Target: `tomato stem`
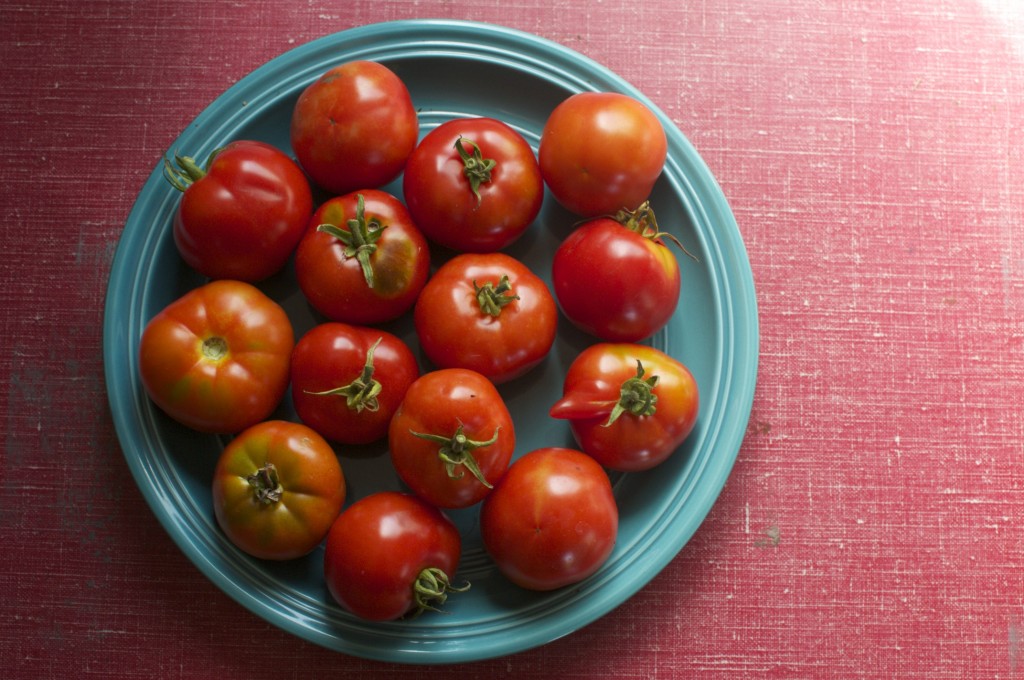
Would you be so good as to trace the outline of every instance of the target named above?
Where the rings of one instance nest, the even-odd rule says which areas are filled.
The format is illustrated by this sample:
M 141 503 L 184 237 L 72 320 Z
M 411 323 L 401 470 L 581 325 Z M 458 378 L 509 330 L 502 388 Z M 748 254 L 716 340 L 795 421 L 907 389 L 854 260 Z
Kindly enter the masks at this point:
M 480 185 L 491 181 L 491 171 L 498 165 L 494 159 L 483 159 L 479 145 L 461 136 L 456 141 L 454 145 L 464 165 L 463 173 L 469 182 L 478 207 L 482 201 L 479 191 Z M 472 147 L 472 153 L 468 152 L 465 148 L 464 143 Z
M 268 505 L 280 501 L 283 491 L 276 468 L 273 464 L 268 462 L 246 478 L 248 482 L 253 488 L 255 500 L 261 505 Z
M 163 158 L 164 176 L 173 187 L 181 192 L 185 191 L 196 181 L 203 178 L 207 174 L 214 159 L 224 148 L 220 147 L 215 149 L 208 157 L 205 164 L 202 168 L 192 157 L 182 156 L 175 151 L 174 162 L 178 165 L 176 169 L 167 157 Z
M 379 402 L 377 398 L 383 389 L 381 383 L 373 378 L 374 371 L 373 356 L 375 350 L 384 337 L 379 337 L 367 351 L 365 362 L 360 376 L 347 385 L 329 390 L 323 391 L 306 391 L 307 394 L 318 396 L 345 396 L 347 408 L 360 413 L 364 410 L 375 413 L 379 408 Z
M 478 304 L 482 312 L 493 317 L 498 317 L 504 307 L 512 302 L 521 299 L 513 291 L 507 274 L 503 274 L 500 278 L 497 286 L 489 282 L 480 287 L 474 279 L 473 283 L 474 289 Z
M 463 426 L 461 422 L 453 435 L 449 437 L 435 434 L 420 433 L 410 430 L 411 435 L 440 444 L 438 455 L 440 459 L 444 464 L 449 478 L 458 479 L 464 475 L 464 470 L 459 469 L 460 465 L 468 469 L 473 476 L 487 488 L 493 488 L 483 474 L 476 459 L 472 454 L 473 450 L 494 444 L 498 438 L 500 427 L 495 428 L 494 434 L 488 441 L 478 441 L 470 439 L 463 433 Z
M 440 608 L 446 601 L 451 592 L 464 592 L 470 589 L 470 585 L 467 581 L 464 586 L 458 587 L 451 585 L 449 577 L 441 568 L 429 567 L 421 571 L 413 585 L 414 597 L 414 606 L 407 618 L 414 618 L 429 610 L 443 613 Z
M 357 194 L 357 200 L 356 217 L 347 221 L 347 230 L 332 224 L 322 224 L 317 227 L 318 231 L 327 233 L 341 241 L 345 247 L 344 254 L 346 258 L 356 257 L 360 265 L 366 282 L 369 288 L 375 288 L 374 272 L 370 259 L 371 255 L 377 250 L 377 242 L 387 225 L 383 225 L 375 218 L 367 220 L 365 216 L 365 202 L 362 194 Z
M 653 415 L 656 411 L 656 403 L 659 397 L 652 392 L 658 381 L 657 375 L 644 379 L 645 372 L 641 362 L 637 359 L 637 374 L 624 382 L 620 389 L 620 399 L 613 409 L 608 419 L 603 426 L 608 427 L 613 423 L 625 412 L 638 417 Z
M 655 241 L 666 239 L 672 242 L 693 260 L 700 261 L 694 255 L 690 253 L 674 235 L 660 230 L 654 211 L 649 201 L 645 201 L 636 209 L 631 211 L 626 209 L 620 210 L 613 218 L 626 228 L 645 238 Z

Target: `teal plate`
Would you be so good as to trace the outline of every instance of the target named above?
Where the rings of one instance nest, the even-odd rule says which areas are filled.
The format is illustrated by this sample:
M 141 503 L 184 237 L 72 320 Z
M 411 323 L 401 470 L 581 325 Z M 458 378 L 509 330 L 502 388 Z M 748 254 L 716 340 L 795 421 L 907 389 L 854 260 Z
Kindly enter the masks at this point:
M 577 52 L 535 36 L 497 26 L 457 21 L 431 20 L 383 23 L 356 28 L 310 42 L 266 63 L 230 88 L 189 124 L 171 149 L 201 158 L 231 139 L 259 139 L 290 151 L 288 132 L 292 107 L 301 91 L 327 69 L 352 59 L 384 62 L 406 82 L 420 116 L 422 133 L 456 116 L 491 116 L 513 125 L 536 148 L 546 116 L 563 98 L 580 91 L 619 91 L 638 98 L 658 114 L 669 136 L 669 159 L 651 197 L 662 227 L 671 230 L 699 261 L 680 256 L 684 290 L 675 316 L 649 343 L 685 362 L 694 374 L 701 391 L 701 414 L 686 444 L 655 471 L 611 476 L 620 510 L 620 531 L 614 552 L 598 573 L 578 585 L 547 593 L 522 591 L 502 578 L 481 545 L 476 507 L 449 513 L 463 533 L 464 552 L 458 578 L 471 580 L 472 589 L 448 599 L 446 615 L 429 614 L 410 621 L 372 624 L 353 617 L 332 602 L 322 578 L 322 546 L 307 557 L 283 564 L 254 560 L 236 549 L 216 527 L 210 496 L 212 472 L 225 438 L 198 434 L 173 423 L 149 402 L 139 379 L 137 349 L 144 326 L 163 306 L 206 281 L 182 263 L 171 238 L 172 218 L 180 196 L 155 167 L 130 213 L 113 262 L 105 310 L 104 353 L 107 387 L 114 423 L 130 470 L 155 515 L 188 558 L 225 593 L 262 618 L 306 640 L 350 655 L 394 662 L 432 664 L 465 662 L 506 655 L 547 643 L 591 623 L 632 596 L 672 560 L 697 530 L 724 486 L 743 439 L 753 399 L 758 359 L 758 322 L 752 274 L 742 239 L 725 197 L 701 158 L 673 122 L 632 85 Z M 592 339 L 578 332 L 562 317 L 556 342 L 548 359 L 528 375 L 501 387 L 517 426 L 517 456 L 540 446 L 575 446 L 565 423 L 547 417 L 569 363 Z M 523 237 L 507 250 L 549 281 L 552 253 L 576 220 L 547 194 L 540 216 Z M 348 481 L 349 502 L 381 489 L 402 489 L 383 446 L 338 450 Z M 298 337 L 321 320 L 304 301 L 290 268 L 260 285 L 287 309 Z M 412 324 L 406 317 L 386 327 L 417 348 Z M 297 419 L 287 398 L 275 417 Z M 401 197 L 400 180 L 384 188 Z

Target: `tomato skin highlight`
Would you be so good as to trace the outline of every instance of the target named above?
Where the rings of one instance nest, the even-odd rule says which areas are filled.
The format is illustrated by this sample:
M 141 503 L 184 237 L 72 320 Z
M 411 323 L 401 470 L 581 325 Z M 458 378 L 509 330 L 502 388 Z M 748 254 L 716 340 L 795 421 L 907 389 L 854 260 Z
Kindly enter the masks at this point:
M 397 178 L 418 140 L 418 119 L 408 90 L 398 75 L 385 66 L 376 62 L 357 60 L 331 68 L 302 92 L 293 110 L 290 129 L 291 145 L 301 165 L 317 185 L 335 196 L 366 188 L 377 188 Z
M 461 556 L 461 537 L 456 527 L 441 511 L 410 494 L 382 491 L 362 498 L 343 511 L 329 531 L 325 548 L 324 573 L 328 589 L 334 600 L 346 610 L 363 619 L 375 621 L 395 620 L 418 611 L 414 585 L 425 568 L 439 570 L 450 583 L 456 572 Z
M 552 111 L 542 131 L 538 156 L 543 179 L 556 199 L 569 210 L 583 217 L 612 215 L 623 209 L 633 210 L 648 198 L 663 169 L 667 156 L 667 138 L 658 117 L 641 102 L 624 94 L 605 92 L 584 92 L 570 96 Z
M 544 191 L 543 179 L 534 152 L 526 140 L 510 126 L 494 118 L 463 118 L 447 121 L 428 133 L 409 157 L 403 177 L 403 195 L 414 221 L 430 240 L 458 252 L 493 252 L 503 249 L 519 239 L 540 212 Z M 493 162 L 493 167 L 483 173 L 478 162 L 469 161 L 470 172 L 457 147 L 457 141 L 468 156 L 478 151 L 481 161 Z M 487 178 L 474 189 L 470 177 L 474 170 Z
M 676 257 L 663 243 L 646 237 L 627 228 L 613 218 L 598 218 L 586 222 L 571 233 L 556 250 L 552 265 L 553 286 L 560 309 L 571 322 L 582 330 L 603 340 L 613 342 L 637 342 L 650 336 L 665 325 L 675 312 L 681 292 L 681 275 Z
M 313 430 L 301 424 L 285 421 L 265 421 L 245 430 L 227 444 L 214 471 L 213 502 L 217 522 L 232 543 L 252 556 L 269 560 L 289 560 L 308 554 L 323 540 L 342 508 L 346 494 L 344 474 L 334 451 L 328 443 Z M 266 479 L 274 480 L 264 488 L 259 485 Z
M 573 449 L 550 447 L 531 451 L 514 462 L 482 505 L 480 518 L 482 538 L 486 549 L 504 576 L 517 585 L 529 590 L 549 591 L 579 582 L 596 572 L 609 557 L 614 547 L 618 529 L 618 510 L 607 473 L 590 457 Z
M 434 365 L 440 368 L 466 368 L 479 372 L 498 384 L 520 377 L 545 359 L 553 344 L 557 329 L 558 307 L 546 284 L 519 261 L 502 253 L 457 255 L 439 268 L 426 284 L 414 308 L 414 322 L 422 350 Z M 495 316 L 483 311 L 479 302 L 477 288 L 489 285 L 496 289 L 502 280 L 506 276 L 510 291 L 500 295 L 509 299 Z
M 291 365 L 291 384 L 292 402 L 300 419 L 329 440 L 343 444 L 360 445 L 380 440 L 386 436 L 391 418 L 404 397 L 408 388 L 419 375 L 419 367 L 411 350 L 400 338 L 386 331 L 328 321 L 315 327 L 301 338 L 293 351 Z M 369 384 L 361 385 L 369 354 L 372 363 Z M 343 393 L 328 393 L 347 386 L 354 395 L 351 400 Z M 371 390 L 375 390 L 369 400 L 365 398 Z
M 330 199 L 320 206 L 309 222 L 309 228 L 296 249 L 295 266 L 299 286 L 312 306 L 330 320 L 357 325 L 371 325 L 393 320 L 412 307 L 429 276 L 430 252 L 428 242 L 412 221 L 405 207 L 396 197 L 380 190 L 363 190 Z M 321 225 L 331 225 L 351 234 L 348 221 L 357 218 L 360 198 L 363 202 L 363 220 L 378 236 L 367 264 L 373 275 L 373 288 L 367 282 L 365 269 L 357 256 L 346 254 L 346 245 L 335 236 L 319 229 Z
M 681 362 L 652 347 L 627 343 L 598 343 L 585 349 L 571 364 L 564 381 L 563 396 L 550 410 L 551 417 L 569 420 L 571 431 L 581 449 L 608 469 L 627 472 L 648 470 L 666 461 L 687 438 L 695 426 L 699 411 L 699 390 L 693 375 Z M 656 382 L 649 392 L 641 386 L 639 392 L 655 397 L 648 414 L 620 413 L 609 424 L 615 405 L 623 399 L 623 386 L 637 377 Z M 638 364 L 643 370 L 643 375 L 638 377 Z
M 284 266 L 303 234 L 313 209 L 311 188 L 303 172 L 293 160 L 276 148 L 264 142 L 241 140 L 232 142 L 217 152 L 203 176 L 195 179 L 167 164 L 170 181 L 184 191 L 172 224 L 174 242 L 184 261 L 203 275 L 213 279 L 230 279 L 257 282 L 269 277 Z M 176 182 L 174 177 L 184 178 L 185 185 Z
M 493 383 L 479 373 L 465 369 L 454 368 L 427 372 L 413 383 L 391 421 L 389 432 L 389 450 L 396 472 L 413 493 L 435 506 L 452 509 L 469 507 L 483 499 L 505 472 L 515 448 L 515 429 L 511 414 Z M 466 452 L 473 460 L 455 466 L 450 475 L 440 454 L 443 446 L 458 435 L 466 437 Z M 485 483 L 472 472 L 472 465 L 476 465 Z M 444 439 L 445 443 L 420 436 L 431 435 Z
M 236 433 L 267 418 L 280 403 L 288 386 L 290 358 L 294 343 L 294 333 L 288 316 L 280 306 L 251 284 L 239 281 L 217 280 L 188 292 L 159 312 L 144 328 L 139 349 L 139 368 L 141 381 L 147 393 L 156 405 L 176 421 L 201 432 L 223 434 Z

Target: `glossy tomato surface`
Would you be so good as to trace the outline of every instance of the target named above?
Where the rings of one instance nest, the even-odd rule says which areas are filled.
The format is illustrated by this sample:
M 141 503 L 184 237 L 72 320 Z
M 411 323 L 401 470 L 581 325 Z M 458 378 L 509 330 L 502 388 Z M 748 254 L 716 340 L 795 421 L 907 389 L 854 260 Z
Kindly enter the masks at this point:
M 548 591 L 576 583 L 595 573 L 613 551 L 618 529 L 618 510 L 609 479 L 603 468 L 587 455 L 573 449 L 550 447 L 535 450 L 516 460 L 483 503 L 480 517 L 482 538 L 487 550 L 504 576 L 519 586 L 531 590 Z
M 338 195 L 361 189 L 380 187 L 398 176 L 418 140 L 418 118 L 407 87 L 393 71 L 383 64 L 366 60 L 355 60 L 332 67 L 306 88 L 295 103 L 290 126 L 291 145 L 300 163 L 316 184 L 330 193 Z
M 329 440 L 344 444 L 367 444 L 386 437 L 390 420 L 404 397 L 407 389 L 419 375 L 419 368 L 414 355 L 406 343 L 393 334 L 380 329 L 329 322 L 312 327 L 296 344 L 291 360 L 291 392 L 293 405 L 300 419 Z
M 288 384 L 291 353 L 294 345 L 294 333 L 290 320 L 281 306 L 251 284 L 237 281 L 217 280 L 190 291 L 160 311 L 145 327 L 138 350 L 140 378 L 149 396 L 169 416 L 192 429 L 209 433 L 236 433 L 268 417 L 280 403 Z
M 661 240 L 625 226 L 616 219 L 603 217 L 586 222 L 575 230 L 558 246 L 552 265 L 552 279 L 556 298 L 564 315 L 580 329 L 603 340 L 615 342 L 636 342 L 647 338 L 666 325 L 676 311 L 681 291 L 680 267 L 675 255 Z
M 667 138 L 664 128 L 655 114 L 635 97 L 616 92 L 584 92 L 570 96 L 552 111 L 543 128 L 539 150 L 539 162 L 544 180 L 558 201 L 571 211 L 585 217 L 616 214 L 619 210 L 634 210 L 649 197 L 656 181 L 663 170 L 667 155 Z
M 502 253 L 458 255 L 441 266 L 428 281 L 415 305 L 414 322 L 422 350 L 435 366 L 443 368 L 467 368 L 481 373 L 496 383 L 502 383 L 521 376 L 544 360 L 553 345 L 557 329 L 558 307 L 545 282 L 520 261 Z
M 515 429 L 512 417 L 501 395 L 488 378 L 471 370 L 454 368 L 427 372 L 411 385 L 391 422 L 389 432 L 389 450 L 396 472 L 414 493 L 430 503 L 443 508 L 467 508 L 483 499 L 505 472 L 515 448 Z
M 337 456 L 329 443 L 311 429 L 301 424 L 288 421 L 273 420 L 259 423 L 243 431 L 226 446 L 217 463 L 212 484 L 213 506 L 218 524 L 235 545 L 252 556 L 270 560 L 291 560 L 308 554 L 323 540 L 342 508 L 346 495 L 345 478 Z
M 544 186 L 536 156 L 526 139 L 506 123 L 492 117 L 450 119 L 427 134 L 410 156 L 403 175 L 403 195 L 415 223 L 432 241 L 459 252 L 491 252 L 503 249 L 518 239 L 539 214 L 544 192 Z
M 295 267 L 298 284 L 311 305 L 330 320 L 360 325 L 383 323 L 397 318 L 413 306 L 429 275 L 430 253 L 426 239 L 413 223 L 403 203 L 393 195 L 380 190 L 364 190 L 329 199 L 316 210 L 296 251 Z
M 277 272 L 284 266 L 304 233 L 313 209 L 311 189 L 305 175 L 292 159 L 276 147 L 259 141 L 240 140 L 232 142 L 217 150 L 207 166 L 202 167 L 192 158 L 176 156 L 177 169 L 169 163 L 165 166 L 169 180 L 183 193 L 173 226 L 174 241 L 185 262 L 207 277 L 258 282 Z
M 458 529 L 440 510 L 409 494 L 381 491 L 362 498 L 343 511 L 329 531 L 324 554 L 324 575 L 329 592 L 337 603 L 360 618 L 375 621 L 392 620 L 442 607 L 448 595 L 456 586 L 453 581 L 461 556 L 461 540 Z

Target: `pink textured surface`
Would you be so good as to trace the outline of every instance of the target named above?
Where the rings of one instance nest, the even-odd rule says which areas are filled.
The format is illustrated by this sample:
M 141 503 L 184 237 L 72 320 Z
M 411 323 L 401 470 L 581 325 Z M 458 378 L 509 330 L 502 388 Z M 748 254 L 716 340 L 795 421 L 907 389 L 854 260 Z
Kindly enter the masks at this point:
M 506 0 L 494 6 L 454 1 L 333 3 L 10 0 L 0 5 L 0 321 L 3 435 L 0 483 L 0 675 L 9 678 L 160 678 L 441 677 L 452 678 L 853 677 L 1004 678 L 1024 675 L 1024 409 L 1018 396 L 1024 375 L 1024 13 L 1013 0 L 874 0 L 750 0 L 622 2 Z M 399 667 L 347 657 L 304 642 L 267 624 L 222 594 L 187 561 L 150 513 L 123 460 L 104 400 L 101 324 L 106 280 L 121 227 L 147 175 L 182 128 L 218 94 L 258 65 L 307 40 L 357 25 L 401 18 L 441 16 L 489 21 L 536 33 L 587 54 L 635 84 L 667 112 L 703 155 L 730 200 L 748 248 L 758 292 L 762 328 L 760 374 L 749 431 L 730 481 L 697 536 L 655 580 L 618 610 L 571 636 L 512 657 L 453 668 Z

